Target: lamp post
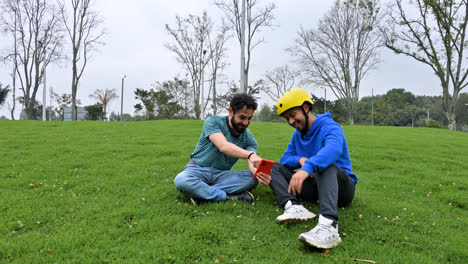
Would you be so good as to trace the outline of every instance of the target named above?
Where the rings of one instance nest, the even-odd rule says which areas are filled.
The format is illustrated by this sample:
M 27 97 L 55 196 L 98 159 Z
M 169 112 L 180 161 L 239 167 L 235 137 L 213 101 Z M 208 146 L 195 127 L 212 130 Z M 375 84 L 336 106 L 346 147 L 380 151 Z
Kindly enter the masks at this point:
M 121 109 L 120 120 L 122 123 L 123 119 L 123 103 L 124 83 L 124 79 L 128 76 L 124 75 L 122 78 L 121 85 Z

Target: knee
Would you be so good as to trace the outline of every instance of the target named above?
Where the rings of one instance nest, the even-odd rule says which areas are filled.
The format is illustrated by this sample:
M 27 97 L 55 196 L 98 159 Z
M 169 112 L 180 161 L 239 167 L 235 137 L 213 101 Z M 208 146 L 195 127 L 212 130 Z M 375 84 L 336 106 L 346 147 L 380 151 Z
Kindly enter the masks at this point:
M 329 166 L 320 174 L 331 174 L 336 175 L 338 172 L 338 167 L 334 164 L 333 164 Z
M 252 178 L 248 183 L 249 189 L 250 190 L 251 190 L 257 187 L 258 183 L 258 181 Z
M 187 177 L 181 172 L 175 177 L 174 182 L 174 183 L 176 187 L 179 191 L 182 191 L 188 188 L 187 183 Z
M 243 190 L 250 190 L 254 189 L 258 185 L 258 181 L 255 179 L 253 177 L 252 173 L 249 171 L 238 171 L 238 187 Z
M 275 162 L 272 168 L 272 171 L 270 175 L 273 178 L 271 179 L 278 177 L 283 177 L 283 178 L 294 174 L 295 172 L 284 165 L 280 163 L 276 162 Z

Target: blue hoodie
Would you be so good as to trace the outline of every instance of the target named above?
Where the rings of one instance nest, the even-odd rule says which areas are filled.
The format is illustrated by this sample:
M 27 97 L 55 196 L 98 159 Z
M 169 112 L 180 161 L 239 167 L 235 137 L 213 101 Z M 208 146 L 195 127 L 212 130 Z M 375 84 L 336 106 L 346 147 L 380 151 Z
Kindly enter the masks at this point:
M 319 115 L 315 115 L 317 118 L 313 123 L 307 134 L 303 137 L 299 131 L 295 130 L 288 146 L 280 161 L 284 165 L 293 170 L 299 168 L 311 174 L 316 172 L 321 173 L 330 165 L 335 164 L 346 172 L 352 179 L 355 183 L 359 182 L 356 176 L 352 171 L 351 164 L 346 140 L 342 129 L 340 125 L 334 121 L 331 114 L 329 112 Z M 304 166 L 300 167 L 299 160 L 302 156 L 308 158 L 305 163 Z

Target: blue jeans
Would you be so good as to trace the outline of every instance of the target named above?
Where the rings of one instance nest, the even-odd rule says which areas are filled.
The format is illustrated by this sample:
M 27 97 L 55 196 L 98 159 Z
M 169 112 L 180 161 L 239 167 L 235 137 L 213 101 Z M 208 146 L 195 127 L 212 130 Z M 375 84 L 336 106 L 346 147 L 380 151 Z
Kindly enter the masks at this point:
M 176 188 L 187 196 L 202 199 L 213 201 L 224 201 L 229 194 L 241 193 L 252 189 L 256 187 L 259 182 L 253 178 L 252 173 L 248 170 L 236 171 L 224 170 L 208 167 L 202 167 L 190 160 L 183 171 L 176 176 L 174 181 Z

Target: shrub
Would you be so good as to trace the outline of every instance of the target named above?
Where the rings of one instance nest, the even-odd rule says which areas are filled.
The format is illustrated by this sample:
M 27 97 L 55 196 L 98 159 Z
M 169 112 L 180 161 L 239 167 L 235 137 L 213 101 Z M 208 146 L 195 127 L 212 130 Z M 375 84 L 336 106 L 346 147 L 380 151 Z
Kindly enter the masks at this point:
M 429 122 L 427 127 L 432 128 L 437 128 L 446 129 L 448 128 L 444 125 L 436 121 L 431 119 Z

